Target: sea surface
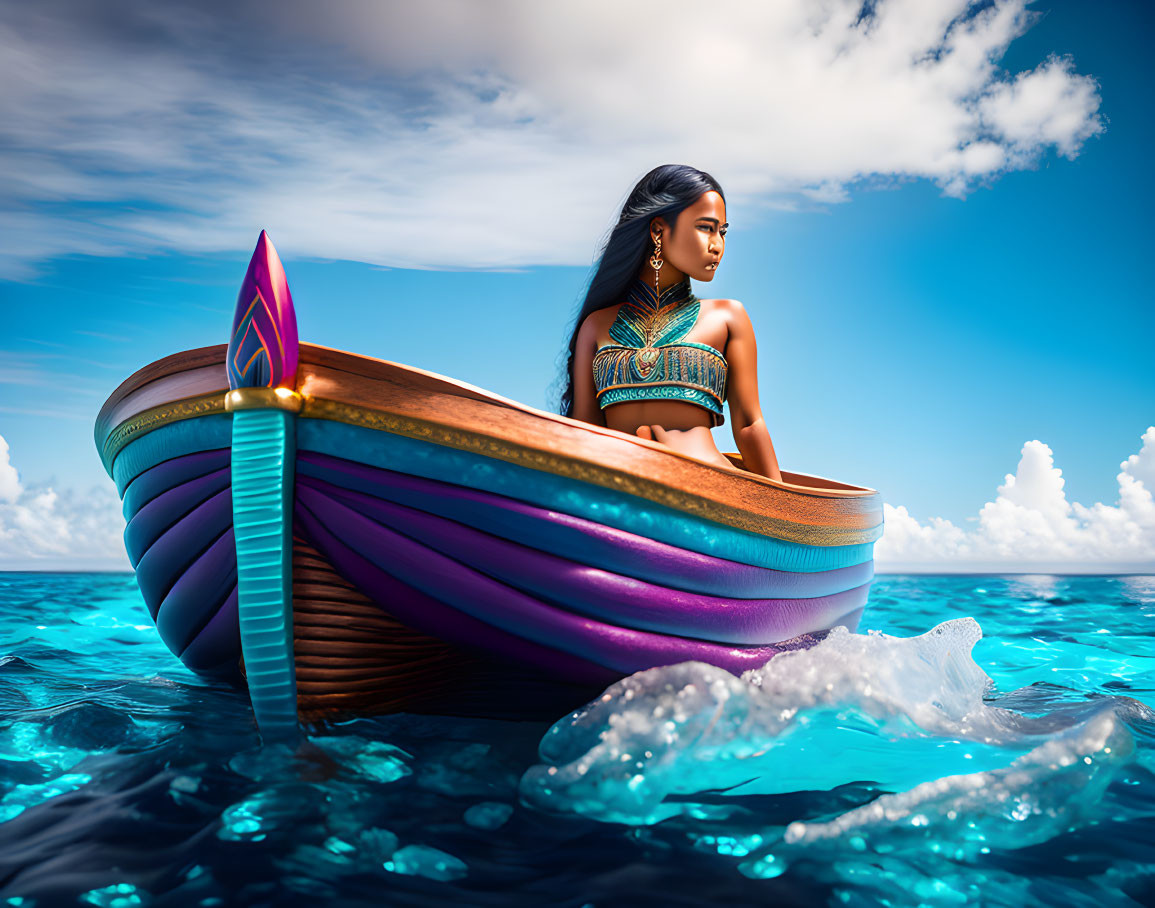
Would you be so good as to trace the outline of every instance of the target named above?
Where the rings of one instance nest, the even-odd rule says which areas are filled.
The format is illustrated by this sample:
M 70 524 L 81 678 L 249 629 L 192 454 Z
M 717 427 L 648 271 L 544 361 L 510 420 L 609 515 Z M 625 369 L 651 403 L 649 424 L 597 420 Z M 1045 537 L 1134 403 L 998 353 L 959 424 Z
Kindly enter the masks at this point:
M 314 726 L 297 746 L 261 745 L 243 693 L 190 674 L 161 643 L 130 574 L 0 574 L 0 906 L 469 905 L 1065 905 L 1155 905 L 1155 576 L 878 576 L 859 635 L 836 631 L 816 649 L 780 656 L 740 678 L 697 662 L 656 669 L 623 679 L 586 707 L 551 724 L 399 715 Z

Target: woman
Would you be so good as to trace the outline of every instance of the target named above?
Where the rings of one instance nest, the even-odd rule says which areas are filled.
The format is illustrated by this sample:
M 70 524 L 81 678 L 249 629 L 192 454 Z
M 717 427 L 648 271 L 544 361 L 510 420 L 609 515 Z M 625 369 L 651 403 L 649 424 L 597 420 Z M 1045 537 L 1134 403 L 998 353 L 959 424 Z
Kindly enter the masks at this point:
M 747 470 L 781 481 L 776 455 L 761 413 L 758 397 L 755 336 L 743 304 L 730 299 L 699 299 L 690 291 L 690 279 L 712 282 L 722 258 L 727 227 L 724 194 L 713 176 L 686 165 L 663 165 L 647 173 L 632 190 L 602 253 L 571 335 L 566 373 L 569 381 L 561 399 L 560 414 L 662 443 L 679 452 L 723 468 L 737 469 L 716 447 L 710 429 L 723 423 L 722 400 L 729 404 L 733 435 Z

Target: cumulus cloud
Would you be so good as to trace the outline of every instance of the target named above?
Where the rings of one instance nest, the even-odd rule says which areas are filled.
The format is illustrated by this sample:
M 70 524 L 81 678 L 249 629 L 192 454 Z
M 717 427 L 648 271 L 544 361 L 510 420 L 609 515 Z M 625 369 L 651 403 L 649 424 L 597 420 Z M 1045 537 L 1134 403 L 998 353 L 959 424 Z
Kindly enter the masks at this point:
M 416 268 L 587 264 L 629 185 L 657 162 L 686 161 L 713 172 L 726 186 L 732 208 L 840 203 L 862 183 L 926 178 L 956 197 L 1053 151 L 1071 158 L 1101 127 L 1097 84 L 1068 58 L 1050 57 L 1023 72 L 1007 72 L 998 61 L 1036 17 L 1024 0 L 856 0 L 749 2 L 713 6 L 670 0 L 660 7 L 593 0 L 578 4 L 453 0 L 406 4 L 253 0 L 227 5 L 57 2 L 0 5 L 0 164 L 7 178 L 0 189 L 1 273 L 14 274 L 40 258 L 69 253 L 114 254 L 171 249 L 205 251 L 247 249 L 257 227 L 269 227 L 283 252 Z
M 22 491 L 16 469 L 10 462 L 9 453 L 9 446 L 6 440 L 0 435 L 0 504 L 13 504 L 20 496 Z
M 885 534 L 874 550 L 879 571 L 903 570 L 1108 572 L 1155 571 L 1155 425 L 1145 431 L 1140 451 L 1123 462 L 1118 477 L 1118 501 L 1113 505 L 1097 503 L 1089 507 L 1067 499 L 1061 470 L 1055 466 L 1052 449 L 1037 439 L 1024 444 L 1016 473 L 1007 475 L 995 498 L 981 507 L 975 529 L 964 529 L 938 517 L 922 525 L 902 506 L 884 505 Z
M 86 493 L 68 492 L 58 493 L 50 487 L 25 488 L 11 459 L 7 441 L 0 435 L 0 570 L 131 570 L 122 541 L 125 523 L 115 491 L 107 486 L 95 487 Z

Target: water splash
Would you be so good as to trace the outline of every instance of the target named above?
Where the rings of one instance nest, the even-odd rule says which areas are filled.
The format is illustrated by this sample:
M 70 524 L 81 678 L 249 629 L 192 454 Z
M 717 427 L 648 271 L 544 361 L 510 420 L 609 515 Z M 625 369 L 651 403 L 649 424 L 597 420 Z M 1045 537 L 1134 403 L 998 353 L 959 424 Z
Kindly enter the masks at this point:
M 520 797 L 534 807 L 619 823 L 652 824 L 680 815 L 702 820 L 725 819 L 739 807 L 723 803 L 734 796 L 832 789 L 864 781 L 874 789 L 901 789 L 834 817 L 759 830 L 753 838 L 715 837 L 727 853 L 752 856 L 740 868 L 751 877 L 776 877 L 800 854 L 942 846 L 951 841 L 960 859 L 996 844 L 1018 846 L 1042 841 L 1094 817 L 1098 798 L 1134 756 L 1132 726 L 1152 723 L 1152 711 L 1129 697 L 1106 697 L 1061 705 L 1032 716 L 992 701 L 992 682 L 970 655 L 982 632 L 974 619 L 955 619 L 912 638 L 836 632 L 814 649 L 784 654 L 739 677 L 698 662 L 645 671 L 611 686 L 600 699 L 553 726 L 540 743 L 541 764 L 530 768 L 521 779 Z

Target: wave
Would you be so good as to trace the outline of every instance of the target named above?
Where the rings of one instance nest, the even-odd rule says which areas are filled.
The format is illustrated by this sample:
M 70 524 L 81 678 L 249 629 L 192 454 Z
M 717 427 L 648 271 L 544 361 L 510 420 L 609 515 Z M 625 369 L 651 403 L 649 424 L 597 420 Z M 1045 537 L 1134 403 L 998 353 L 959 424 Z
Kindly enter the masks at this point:
M 1000 696 L 971 653 L 983 634 L 975 619 L 961 618 L 942 623 L 921 636 L 856 635 L 839 628 L 813 649 L 785 653 L 740 677 L 695 661 L 642 672 L 614 684 L 599 699 L 553 725 L 539 744 L 540 763 L 524 773 L 519 788 L 522 801 L 544 811 L 579 814 L 606 822 L 649 825 L 680 815 L 703 820 L 726 819 L 744 804 L 743 796 L 836 789 L 851 784 L 868 787 L 873 800 L 846 810 L 779 823 L 729 847 L 730 853 L 750 854 L 740 869 L 749 876 L 776 876 L 797 857 L 926 849 L 961 858 L 998 846 L 1017 847 L 1045 840 L 1102 815 L 1101 796 L 1128 766 L 1150 765 L 1155 712 L 1131 697 L 1081 694 L 1051 685 L 1036 685 Z

